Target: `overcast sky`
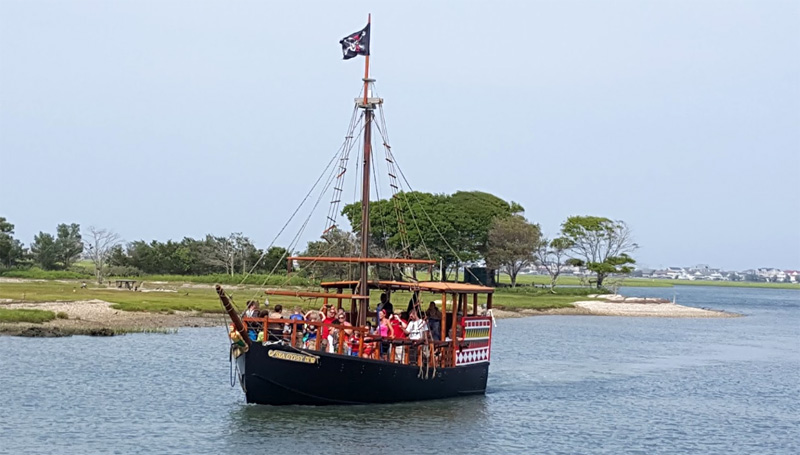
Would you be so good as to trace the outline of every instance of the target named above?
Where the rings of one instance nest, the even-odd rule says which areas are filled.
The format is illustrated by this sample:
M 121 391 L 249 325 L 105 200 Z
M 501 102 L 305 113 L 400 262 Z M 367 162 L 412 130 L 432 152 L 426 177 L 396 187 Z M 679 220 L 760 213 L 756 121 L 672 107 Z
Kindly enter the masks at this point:
M 704 264 L 731 269 L 772 266 L 800 270 L 800 1 L 466 1 L 434 2 L 106 1 L 0 1 L 0 214 L 16 225 L 16 236 L 28 245 L 39 231 L 55 232 L 57 223 L 72 222 L 114 229 L 126 240 L 176 239 L 242 232 L 266 248 L 341 144 L 363 72 L 363 57 L 343 62 L 338 39 L 365 26 L 368 11 L 373 15 L 371 69 L 383 99 L 394 153 L 415 190 L 439 193 L 480 189 L 523 204 L 526 216 L 552 235 L 569 215 L 597 215 L 627 221 L 641 247 L 636 256 L 640 265 L 652 267 Z M 324 207 L 309 225 L 303 240 L 313 240 L 324 229 Z M 296 228 L 277 242 L 287 245 Z

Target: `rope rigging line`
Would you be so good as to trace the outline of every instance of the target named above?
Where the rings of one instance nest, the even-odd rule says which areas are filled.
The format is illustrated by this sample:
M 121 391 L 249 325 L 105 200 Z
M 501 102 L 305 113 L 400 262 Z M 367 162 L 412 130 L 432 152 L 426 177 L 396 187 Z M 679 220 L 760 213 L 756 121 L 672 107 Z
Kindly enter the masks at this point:
M 394 160 L 391 154 L 391 146 L 389 145 L 388 134 L 386 127 L 384 113 L 382 105 L 379 108 L 381 118 L 381 122 L 376 126 L 382 138 L 385 154 L 385 159 L 387 163 L 387 171 L 390 181 L 389 185 L 392 193 L 392 201 L 398 224 L 398 231 L 402 248 L 401 249 L 401 255 L 406 258 L 411 258 L 411 249 L 404 218 L 399 200 L 400 186 L 397 180 L 397 173 Z
M 337 157 L 341 160 L 342 156 L 349 153 L 352 149 L 353 139 L 351 130 L 345 138 L 344 142 L 329 162 L 315 183 L 276 236 L 268 248 L 262 254 L 259 259 L 241 281 L 240 285 L 244 282 L 263 259 L 271 248 L 311 195 Z M 280 258 L 262 283 L 260 288 L 264 288 L 269 278 L 273 275 L 284 258 L 292 251 L 308 223 L 310 217 L 318 205 L 322 197 L 329 187 L 333 179 L 335 168 L 333 168 L 322 190 L 318 199 L 301 229 Z M 363 131 L 363 125 L 355 139 L 357 140 Z
M 328 163 L 314 184 L 293 212 L 292 214 L 275 237 L 256 262 L 251 268 L 240 283 L 240 285 L 243 284 L 245 279 L 252 273 L 267 253 L 268 249 L 271 248 L 280 236 L 288 226 L 305 203 L 314 191 L 315 189 L 335 160 L 340 154 L 344 147 L 344 143 L 337 151 Z
M 384 250 L 387 256 L 394 256 L 393 252 L 389 247 L 386 222 L 383 216 L 380 216 L 380 219 L 382 227 L 382 235 L 381 237 L 383 242 Z M 373 178 L 376 184 L 374 186 L 376 197 L 379 202 L 381 200 L 379 186 L 380 188 L 380 181 L 377 170 L 376 160 L 372 160 L 371 163 Z M 389 268 L 390 276 L 394 276 L 393 271 L 396 264 L 388 264 Z M 398 263 L 397 266 L 402 274 L 402 268 Z M 376 264 L 376 270 L 380 267 Z
M 331 184 L 335 170 L 332 166 L 336 159 L 342 154 L 347 152 L 345 146 L 347 143 L 347 138 L 344 143 L 328 163 L 312 187 L 273 240 L 269 247 L 264 251 L 256 263 L 245 276 L 240 283 L 242 284 L 266 255 L 275 242 L 294 218 L 312 194 L 327 173 L 328 177 L 317 199 L 308 216 L 302 226 L 300 231 L 296 234 L 294 239 L 286 249 L 273 268 L 261 284 L 260 289 L 263 289 L 268 281 L 283 261 L 296 245 L 305 229 L 311 216 L 318 205 L 321 199 Z M 258 295 L 259 289 L 258 287 L 255 292 L 254 296 Z M 283 283 L 288 282 L 289 276 Z
M 414 193 L 409 181 L 408 180 L 399 165 L 397 163 L 397 168 L 406 185 L 417 200 L 423 213 L 431 224 L 452 253 L 460 263 L 465 263 L 443 235 L 436 224 L 433 221 L 430 216 L 424 208 L 418 196 Z M 482 285 L 484 284 L 482 282 L 471 270 L 467 269 L 476 281 Z
M 407 193 L 400 188 L 398 195 L 402 195 L 402 198 L 408 208 L 413 221 L 418 233 L 420 233 L 420 242 L 429 260 L 434 258 L 433 257 L 430 251 L 425 243 L 423 236 L 421 234 L 421 230 L 417 221 L 413 208 L 408 200 Z M 400 166 L 396 164 L 396 160 L 393 155 L 390 147 L 386 149 L 388 158 L 395 166 Z
M 337 176 L 337 181 L 334 187 L 331 198 L 331 204 L 326 218 L 331 224 L 324 230 L 323 234 L 335 228 L 345 179 L 349 157 L 352 148 L 357 142 L 357 140 L 363 130 L 364 126 L 359 129 L 359 135 L 354 138 L 353 134 L 355 129 L 361 124 L 361 117 L 357 115 L 357 107 L 354 107 L 347 133 L 345 137 L 346 142 L 345 151 L 342 155 L 339 161 L 339 172 Z
M 291 245 L 288 251 L 295 247 L 306 228 L 316 208 L 322 199 L 322 197 L 334 181 L 333 172 L 332 172 L 323 188 L 320 192 L 320 194 L 301 228 L 295 236 L 290 245 Z M 329 246 L 323 254 L 323 255 L 332 249 L 335 244 L 332 242 Z M 363 125 L 355 139 L 357 140 L 363 132 L 364 128 Z M 288 276 L 282 285 L 285 285 L 292 278 Z M 318 261 L 314 260 L 307 266 L 311 266 Z
M 256 262 L 245 275 L 240 283 L 240 286 L 249 277 L 266 255 L 270 248 L 272 248 L 277 240 L 291 222 L 296 214 L 297 214 L 322 178 L 327 170 L 335 159 L 342 151 L 348 149 L 348 138 L 352 139 L 353 122 L 356 117 L 357 105 L 353 111 L 348 129 L 348 135 L 345 136 L 345 140 L 321 174 L 315 183 L 292 214 L 284 225 L 268 246 L 262 253 Z M 286 252 L 267 276 L 262 286 L 263 287 L 267 281 L 277 269 L 277 266 L 283 259 L 286 255 Z M 287 253 L 291 250 L 288 248 Z

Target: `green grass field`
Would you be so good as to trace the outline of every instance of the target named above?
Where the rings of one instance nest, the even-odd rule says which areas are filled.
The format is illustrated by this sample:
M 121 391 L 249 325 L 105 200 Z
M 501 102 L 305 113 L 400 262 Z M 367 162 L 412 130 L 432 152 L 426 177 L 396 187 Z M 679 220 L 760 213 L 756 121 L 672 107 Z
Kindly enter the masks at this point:
M 56 319 L 57 315 L 51 311 L 28 309 L 6 309 L 0 308 L 0 322 L 16 322 L 39 323 L 44 323 Z
M 114 308 L 126 311 L 166 312 L 183 311 L 195 311 L 209 313 L 222 313 L 222 308 L 209 277 L 194 277 L 193 286 L 181 286 L 189 281 L 176 276 L 155 276 L 157 283 L 146 281 L 143 289 L 150 290 L 157 288 L 170 290 L 175 292 L 137 292 L 99 286 L 87 279 L 87 289 L 80 288 L 81 280 L 47 280 L 23 282 L 0 282 L 0 299 L 31 302 L 89 300 L 96 299 L 110 302 Z M 514 288 L 497 288 L 493 302 L 496 307 L 510 310 L 562 308 L 571 307 L 574 302 L 587 299 L 587 295 L 599 292 L 593 288 L 579 287 L 580 281 L 575 277 L 565 277 L 561 279 L 554 295 L 540 285 L 548 285 L 548 276 L 519 276 L 519 284 L 537 285 Z M 800 285 L 785 283 L 753 283 L 626 279 L 623 286 L 658 286 L 691 285 L 736 286 L 792 289 L 800 289 Z M 257 299 L 263 303 L 265 296 L 262 286 L 247 286 L 232 291 L 228 289 L 240 311 L 244 309 L 247 300 Z M 25 310 L 3 310 L 4 316 L 0 316 L 0 321 L 23 320 L 29 322 L 43 322 L 57 317 L 50 312 L 29 313 Z M 269 296 L 271 305 L 280 304 L 289 309 L 298 304 L 304 310 L 320 308 L 323 299 L 309 299 L 281 296 Z M 409 293 L 395 293 L 392 300 L 398 310 L 405 308 L 410 297 Z M 423 294 L 422 299 L 426 309 L 428 302 L 442 298 L 440 294 Z M 379 300 L 379 291 L 373 291 L 371 302 L 373 309 Z M 278 277 L 280 282 L 269 281 L 273 287 L 284 282 L 286 277 Z M 242 277 L 233 277 L 237 285 Z M 303 280 L 299 280 L 294 283 L 309 284 Z M 479 303 L 485 303 L 485 297 L 481 297 Z M 507 277 L 501 277 L 501 281 L 506 281 Z M 263 275 L 259 283 L 264 281 Z
M 138 292 L 100 287 L 90 282 L 85 290 L 80 288 L 80 281 L 32 281 L 17 283 L 0 283 L 0 298 L 31 302 L 72 301 L 98 299 L 112 303 L 114 308 L 126 311 L 166 312 L 183 311 L 195 311 L 211 313 L 219 313 L 223 311 L 216 293 L 210 284 L 207 288 L 193 287 L 181 287 L 179 283 L 157 286 L 163 288 L 170 288 L 177 292 Z M 572 302 L 586 299 L 585 294 L 593 291 L 584 289 L 557 289 L 559 294 L 554 295 L 541 289 L 500 290 L 495 293 L 493 302 L 495 306 L 508 309 L 522 309 L 529 308 L 540 309 L 569 307 Z M 321 308 L 322 299 L 308 299 L 284 296 L 269 296 L 271 305 L 280 304 L 289 310 L 297 304 L 304 310 Z M 236 307 L 243 311 L 247 300 L 256 298 L 263 303 L 265 295 L 261 287 L 247 287 L 227 292 L 232 295 Z M 410 293 L 394 293 L 392 299 L 398 310 L 405 309 L 410 298 Z M 423 294 L 422 299 L 427 309 L 428 302 L 441 299 L 441 294 Z M 371 300 L 373 309 L 379 300 L 380 291 L 373 291 Z M 152 289 L 154 285 L 146 283 L 144 289 Z M 481 296 L 479 303 L 485 303 L 485 297 Z

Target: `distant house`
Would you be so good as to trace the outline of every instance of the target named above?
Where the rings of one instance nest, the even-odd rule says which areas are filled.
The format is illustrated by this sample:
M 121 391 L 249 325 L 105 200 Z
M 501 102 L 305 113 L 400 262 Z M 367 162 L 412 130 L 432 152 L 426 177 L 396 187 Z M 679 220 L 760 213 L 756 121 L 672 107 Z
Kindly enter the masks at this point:
M 785 272 L 779 269 L 775 268 L 760 268 L 756 271 L 756 275 L 770 282 L 783 282 L 786 278 Z

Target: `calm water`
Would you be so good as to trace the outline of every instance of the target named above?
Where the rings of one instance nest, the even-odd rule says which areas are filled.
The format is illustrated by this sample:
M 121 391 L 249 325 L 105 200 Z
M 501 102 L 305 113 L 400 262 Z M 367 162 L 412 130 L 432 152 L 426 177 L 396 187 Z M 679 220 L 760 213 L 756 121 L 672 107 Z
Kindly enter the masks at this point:
M 626 294 L 672 298 L 675 292 L 679 303 L 743 313 L 748 317 L 729 319 L 676 319 L 552 316 L 499 321 L 486 397 L 395 405 L 320 408 L 274 408 L 244 404 L 240 388 L 230 386 L 225 329 L 185 329 L 177 335 L 134 335 L 110 338 L 31 339 L 0 337 L 0 454 L 50 453 L 87 455 L 96 453 L 353 454 L 479 453 L 616 454 L 799 454 L 800 446 L 800 291 L 789 290 L 682 287 L 623 289 Z

